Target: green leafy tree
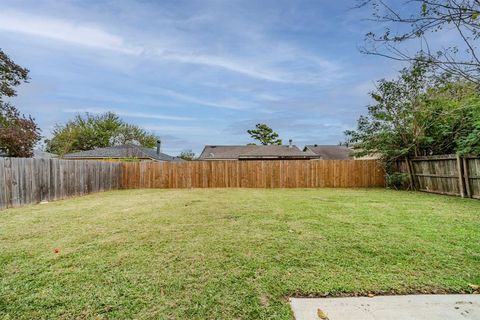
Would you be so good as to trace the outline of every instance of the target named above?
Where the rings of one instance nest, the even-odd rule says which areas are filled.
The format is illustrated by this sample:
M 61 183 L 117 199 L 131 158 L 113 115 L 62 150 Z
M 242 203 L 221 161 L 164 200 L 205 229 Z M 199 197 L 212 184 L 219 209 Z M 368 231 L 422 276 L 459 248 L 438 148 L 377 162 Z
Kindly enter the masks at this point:
M 420 148 L 427 154 L 448 154 L 457 153 L 462 155 L 467 154 L 480 155 L 480 92 L 477 86 L 471 83 L 461 81 L 441 83 L 427 92 L 425 96 L 425 103 L 420 116 L 420 121 L 425 124 L 425 130 Z
M 347 143 L 355 148 L 358 156 L 377 154 L 389 159 L 412 155 L 420 155 L 420 138 L 424 131 L 418 120 L 422 101 L 422 96 L 427 90 L 428 86 L 431 81 L 428 66 L 422 63 L 417 62 L 410 68 L 406 68 L 401 71 L 398 79 L 392 80 L 383 80 L 378 81 L 376 90 L 369 94 L 376 103 L 368 106 L 368 115 L 359 117 L 357 130 L 346 131 Z
M 0 151 L 5 152 L 10 156 L 15 157 L 31 157 L 33 154 L 33 149 L 35 145 L 40 139 L 40 130 L 34 119 L 30 116 L 21 115 L 16 107 L 9 103 L 3 101 L 3 97 L 12 97 L 16 96 L 16 92 L 15 87 L 28 80 L 28 70 L 18 65 L 12 60 L 0 49 Z
M 100 147 L 105 147 L 119 145 L 129 143 L 138 144 L 150 148 L 155 147 L 158 137 L 147 132 L 138 126 L 126 123 L 122 120 L 113 112 L 107 112 L 103 114 L 95 115 L 87 113 L 83 115 L 78 114 L 73 119 L 62 125 L 57 124 L 52 132 L 53 138 L 45 141 L 47 151 L 61 155 L 72 152 L 90 150 Z
M 29 116 L 22 115 L 12 104 L 0 102 L 0 150 L 7 153 L 10 157 L 32 157 L 35 144 L 41 139 L 40 130 L 34 120 L 34 119 Z
M 15 87 L 23 83 L 28 81 L 28 76 L 29 70 L 18 65 L 12 60 L 0 49 L 0 101 L 3 96 L 11 97 L 16 96 L 16 92 Z
M 475 128 L 467 136 L 463 137 L 457 141 L 458 145 L 458 153 L 461 155 L 480 155 L 480 119 L 480 115 L 477 115 L 477 119 L 475 123 Z
M 180 153 L 179 158 L 184 159 L 182 160 L 190 161 L 195 159 L 195 154 L 192 150 L 188 149 L 190 150 L 184 150 Z
M 262 124 L 258 123 L 260 124 L 256 124 L 256 129 L 247 130 L 247 131 L 251 136 L 254 139 L 258 141 L 263 145 L 280 145 L 282 144 L 282 140 L 278 138 L 279 136 L 275 131 L 266 124 Z
M 402 157 L 457 153 L 478 153 L 480 146 L 480 141 L 478 140 L 480 111 L 480 93 L 476 85 L 445 74 L 440 76 L 434 74 L 431 65 L 427 65 L 421 62 L 416 62 L 413 66 L 402 70 L 398 79 L 389 81 L 385 80 L 378 81 L 376 90 L 370 94 L 375 103 L 368 107 L 368 114 L 359 118 L 356 130 L 346 131 L 347 142 L 354 147 L 358 156 L 372 154 L 380 155 L 388 162 Z

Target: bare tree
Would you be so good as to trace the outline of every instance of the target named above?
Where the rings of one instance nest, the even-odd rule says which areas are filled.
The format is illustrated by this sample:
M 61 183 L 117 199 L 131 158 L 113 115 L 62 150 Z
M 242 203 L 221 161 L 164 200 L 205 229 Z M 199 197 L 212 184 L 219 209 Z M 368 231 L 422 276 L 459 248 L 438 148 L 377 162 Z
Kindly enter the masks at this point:
M 372 32 L 367 33 L 365 37 L 365 45 L 359 49 L 362 53 L 376 55 L 402 61 L 422 61 L 432 63 L 442 70 L 455 76 L 459 76 L 467 80 L 480 84 L 480 0 L 409 0 L 402 2 L 383 0 L 359 0 L 357 8 L 370 7 L 372 11 L 372 20 L 387 25 L 380 33 Z M 446 47 L 436 48 L 430 45 L 432 36 L 440 36 L 448 32 L 454 32 L 458 37 L 456 43 Z M 418 41 L 418 47 L 416 52 L 412 53 L 401 45 L 414 40 Z

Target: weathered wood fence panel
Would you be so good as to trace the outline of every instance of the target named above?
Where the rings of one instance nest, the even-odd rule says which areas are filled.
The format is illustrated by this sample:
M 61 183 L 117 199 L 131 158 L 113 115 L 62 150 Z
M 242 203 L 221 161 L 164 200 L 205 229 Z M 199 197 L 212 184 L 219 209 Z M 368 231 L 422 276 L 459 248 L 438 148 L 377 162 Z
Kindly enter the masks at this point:
M 411 175 L 413 179 L 413 184 L 416 190 L 434 193 L 476 198 L 480 199 L 480 158 L 476 157 L 460 157 L 456 155 L 441 155 L 439 156 L 416 157 L 403 161 L 397 162 L 397 170 Z M 408 162 L 412 172 L 408 172 Z
M 375 160 L 321 160 L 317 161 L 303 160 L 285 160 L 283 161 L 201 161 L 179 162 L 134 162 L 122 163 L 122 188 L 236 188 L 240 187 L 247 188 L 267 188 L 332 187 L 369 187 L 384 186 L 384 171 L 382 165 Z
M 480 199 L 480 158 L 468 157 L 463 160 L 464 170 L 464 175 L 466 191 L 468 196 L 474 198 Z
M 99 191 L 119 189 L 121 180 L 121 163 L 78 160 L 38 159 L 8 158 L 0 158 L 0 208 L 16 207 L 21 205 L 61 199 L 71 196 L 78 196 Z
M 411 159 L 413 172 L 415 179 L 415 184 L 419 191 L 432 192 L 453 195 L 461 195 L 461 189 L 459 185 L 459 172 L 457 166 L 457 160 L 456 156 L 445 156 L 443 157 L 429 157 L 415 158 Z

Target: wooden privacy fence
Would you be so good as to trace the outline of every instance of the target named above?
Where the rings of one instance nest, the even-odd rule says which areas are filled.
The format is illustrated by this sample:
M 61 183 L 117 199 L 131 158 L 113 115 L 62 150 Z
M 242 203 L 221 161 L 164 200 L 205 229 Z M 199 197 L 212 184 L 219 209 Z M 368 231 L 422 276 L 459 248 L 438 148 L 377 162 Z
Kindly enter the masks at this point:
M 121 167 L 120 163 L 77 160 L 39 159 L 9 158 L 0 158 L 0 208 L 14 207 L 25 204 L 62 199 L 71 196 L 77 196 L 100 191 L 116 189 L 120 188 Z
M 413 183 L 413 187 L 417 190 L 428 192 L 474 198 L 480 199 L 480 158 L 467 156 L 461 157 L 454 155 L 443 155 L 439 156 L 417 157 L 407 160 L 405 164 L 401 166 L 400 171 L 410 174 Z
M 372 187 L 384 185 L 384 172 L 382 167 L 376 160 L 327 160 L 311 161 L 307 160 L 291 161 L 206 161 L 172 162 L 107 162 L 78 160 L 0 158 L 0 208 L 16 207 L 25 204 L 62 199 L 71 196 L 78 196 L 95 192 L 125 188 L 219 188 L 234 187 L 261 188 L 331 187 Z
M 277 161 L 200 161 L 178 162 L 150 162 L 122 163 L 122 188 L 235 188 L 239 187 L 254 188 L 343 187 L 371 187 L 384 186 L 384 171 L 382 165 L 375 160 L 279 160 Z

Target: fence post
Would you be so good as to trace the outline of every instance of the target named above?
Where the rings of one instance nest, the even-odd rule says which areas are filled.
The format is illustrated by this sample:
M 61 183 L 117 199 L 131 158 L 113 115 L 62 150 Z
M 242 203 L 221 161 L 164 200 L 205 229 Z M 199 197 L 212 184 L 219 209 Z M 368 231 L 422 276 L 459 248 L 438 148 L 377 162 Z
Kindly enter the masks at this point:
M 464 157 L 462 158 L 463 162 L 463 169 L 464 181 L 467 197 L 470 198 L 472 197 L 472 193 L 471 190 L 469 172 L 468 163 L 468 159 Z
M 416 186 L 414 178 L 413 167 L 413 166 L 410 159 L 409 160 L 408 157 L 405 159 L 408 173 L 410 178 L 412 190 L 416 190 Z
M 459 186 L 460 194 L 462 198 L 465 198 L 465 190 L 464 179 L 463 175 L 462 164 L 461 159 L 459 155 L 456 156 L 457 163 L 457 167 L 459 182 Z

